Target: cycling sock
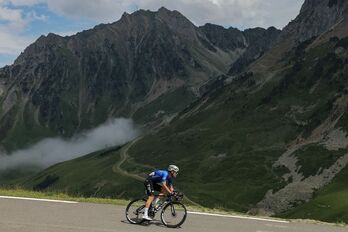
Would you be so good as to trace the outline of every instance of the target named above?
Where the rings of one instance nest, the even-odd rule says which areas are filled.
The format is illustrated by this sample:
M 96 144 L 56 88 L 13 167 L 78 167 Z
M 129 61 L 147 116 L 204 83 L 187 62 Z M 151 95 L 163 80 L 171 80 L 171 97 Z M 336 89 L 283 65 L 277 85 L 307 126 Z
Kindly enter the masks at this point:
M 144 208 L 144 216 L 148 216 L 148 208 Z

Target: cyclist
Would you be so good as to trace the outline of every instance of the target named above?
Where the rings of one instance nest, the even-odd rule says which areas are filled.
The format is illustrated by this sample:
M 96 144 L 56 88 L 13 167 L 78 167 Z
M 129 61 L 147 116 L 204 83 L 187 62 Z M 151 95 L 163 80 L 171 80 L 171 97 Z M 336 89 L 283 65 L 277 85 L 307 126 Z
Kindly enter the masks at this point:
M 176 178 L 177 175 L 179 171 L 179 168 L 175 165 L 169 165 L 169 167 L 165 170 L 155 170 L 154 172 L 150 173 L 148 177 L 145 181 L 144 183 L 148 197 L 148 198 L 145 205 L 143 219 L 151 221 L 152 220 L 148 215 L 148 211 L 152 202 L 153 202 L 154 198 L 154 191 L 156 191 L 161 192 L 160 196 L 162 196 L 166 194 L 166 193 L 173 194 L 174 190 L 172 178 Z M 156 205 L 159 199 L 159 198 L 155 199 L 155 203 Z

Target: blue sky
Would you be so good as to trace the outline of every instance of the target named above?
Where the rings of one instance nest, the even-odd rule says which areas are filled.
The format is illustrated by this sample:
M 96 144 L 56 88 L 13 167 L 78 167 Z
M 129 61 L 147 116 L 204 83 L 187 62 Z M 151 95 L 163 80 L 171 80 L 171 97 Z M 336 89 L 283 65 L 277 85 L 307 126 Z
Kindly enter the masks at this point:
M 259 26 L 264 27 L 275 26 L 278 28 L 282 28 L 292 19 L 296 17 L 304 0 L 62 0 L 0 0 L 0 67 L 7 65 L 12 64 L 14 60 L 28 45 L 32 43 L 41 35 L 51 32 L 64 36 L 71 35 L 83 30 L 91 28 L 100 23 L 109 23 L 118 20 L 125 11 L 129 13 L 139 9 L 145 9 L 156 10 L 162 6 L 164 6 L 171 10 L 178 10 L 182 13 L 197 25 L 202 25 L 208 22 L 218 24 L 227 27 L 233 26 L 242 29 Z
M 3 30 L 0 33 L 0 67 L 13 63 L 14 59 L 30 44 L 36 40 L 40 35 L 47 34 L 50 32 L 56 33 L 62 35 L 70 35 L 82 30 L 91 28 L 99 22 L 95 20 L 84 18 L 73 18 L 58 14 L 48 8 L 47 3 L 41 3 L 33 5 L 15 5 L 10 2 L 1 6 L 8 11 L 4 12 L 0 10 L 0 30 Z M 14 14 L 16 12 L 20 12 L 21 17 L 15 17 L 10 15 L 10 11 Z M 1 16 L 2 12 L 5 16 Z M 7 17 L 8 19 L 3 19 Z

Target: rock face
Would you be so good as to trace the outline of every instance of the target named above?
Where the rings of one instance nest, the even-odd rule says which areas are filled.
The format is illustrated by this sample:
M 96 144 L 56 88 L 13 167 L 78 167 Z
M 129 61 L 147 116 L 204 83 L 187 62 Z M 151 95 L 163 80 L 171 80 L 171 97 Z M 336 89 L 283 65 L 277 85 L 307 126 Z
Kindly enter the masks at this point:
M 162 8 L 155 12 L 140 10 L 130 15 L 125 13 L 119 21 L 111 24 L 103 24 L 69 37 L 63 37 L 53 34 L 42 36 L 19 56 L 13 65 L 0 69 L 0 141 L 6 144 L 13 140 L 19 141 L 18 137 L 24 130 L 27 138 L 59 134 L 65 136 L 69 136 L 76 132 L 103 122 L 109 117 L 133 117 L 141 123 L 157 120 L 159 115 L 174 114 L 188 105 L 197 95 L 197 89 L 206 82 L 229 72 L 231 65 L 243 56 L 247 56 L 246 62 L 269 48 L 280 32 L 275 29 L 251 29 L 244 32 L 212 25 L 198 28 L 179 12 Z M 185 93 L 184 100 L 174 104 L 167 101 Z
M 297 42 L 302 42 L 311 38 L 319 35 L 329 30 L 344 20 L 348 15 L 348 2 L 345 0 L 306 0 L 302 7 L 300 14 L 296 18 L 296 19 L 289 23 L 289 25 L 285 27 L 281 34 L 280 39 L 281 40 L 290 38 Z
M 235 74 L 243 70 L 248 65 L 262 56 L 266 52 L 270 50 L 279 36 L 279 32 L 275 27 L 271 27 L 266 30 L 260 28 L 252 30 L 246 30 L 245 33 L 246 39 L 250 45 L 246 50 L 246 51 L 232 66 L 229 73 L 231 74 Z M 266 42 L 268 41 L 272 41 L 272 43 Z M 255 40 L 257 42 L 251 42 Z
M 244 31 L 240 31 L 237 29 L 232 27 L 227 30 L 223 27 L 211 24 L 207 24 L 199 28 L 206 34 L 206 35 L 209 40 L 213 45 L 218 47 L 225 51 L 236 50 L 240 50 L 241 55 L 232 65 L 229 74 L 235 74 L 241 71 L 245 67 L 249 64 L 254 61 L 261 56 L 272 47 L 274 41 L 276 41 L 279 35 L 280 31 L 273 27 L 267 29 L 259 28 L 249 29 Z
M 268 52 L 249 67 L 249 71 L 256 73 L 261 73 L 265 74 L 268 73 L 265 81 L 269 80 L 273 73 L 272 67 L 276 66 L 278 63 L 284 61 L 295 47 L 308 40 L 315 39 L 314 46 L 328 41 L 333 37 L 343 38 L 348 36 L 348 30 L 346 29 L 348 25 L 348 2 L 345 0 L 305 0 L 305 1 L 298 16 L 284 28 L 273 45 L 269 52 Z

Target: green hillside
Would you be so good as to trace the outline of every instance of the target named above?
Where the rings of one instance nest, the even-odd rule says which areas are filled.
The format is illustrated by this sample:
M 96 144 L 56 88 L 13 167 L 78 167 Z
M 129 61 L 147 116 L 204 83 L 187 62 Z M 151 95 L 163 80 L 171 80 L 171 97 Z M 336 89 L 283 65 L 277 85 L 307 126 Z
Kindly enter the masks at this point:
M 264 77 L 250 74 L 242 76 L 230 85 L 207 96 L 185 111 L 168 127 L 155 134 L 147 136 L 130 149 L 130 154 L 136 162 L 159 166 L 175 161 L 184 170 L 181 174 L 185 181 L 184 186 L 191 194 L 194 201 L 211 206 L 220 206 L 242 211 L 247 211 L 264 197 L 265 193 L 271 189 L 275 191 L 287 184 L 281 176 L 289 171 L 285 168 L 274 168 L 273 164 L 286 149 L 288 144 L 295 140 L 301 133 L 305 139 L 322 123 L 332 114 L 336 103 L 346 92 L 348 71 L 344 63 L 347 58 L 347 51 L 339 56 L 332 52 L 341 42 L 333 40 L 323 45 L 305 52 L 310 41 L 303 43 L 289 56 L 288 65 L 280 72 L 274 74 L 274 78 L 267 82 L 259 82 Z M 317 171 L 328 166 L 343 154 L 332 152 L 332 158 L 328 159 L 327 155 L 315 156 L 315 161 L 318 165 L 314 167 L 302 166 L 304 175 Z M 301 156 L 300 163 L 317 153 L 316 149 L 305 149 L 297 152 L 296 156 Z
M 28 189 L 32 189 L 37 191 L 60 192 L 66 193 L 73 196 L 94 197 L 117 198 L 127 198 L 141 195 L 143 192 L 143 187 L 141 182 L 131 179 L 113 171 L 113 166 L 120 160 L 120 147 L 106 150 L 93 153 L 89 155 L 55 165 L 49 168 L 37 175 L 17 181 L 15 184 Z

